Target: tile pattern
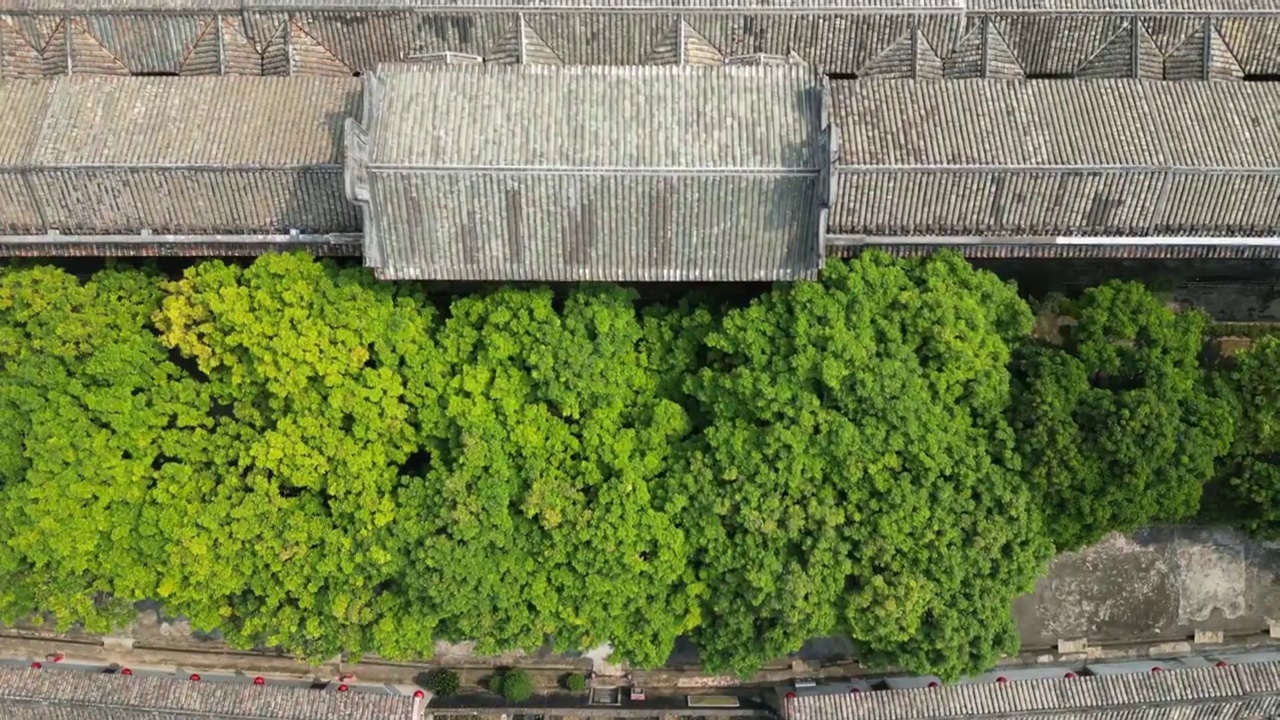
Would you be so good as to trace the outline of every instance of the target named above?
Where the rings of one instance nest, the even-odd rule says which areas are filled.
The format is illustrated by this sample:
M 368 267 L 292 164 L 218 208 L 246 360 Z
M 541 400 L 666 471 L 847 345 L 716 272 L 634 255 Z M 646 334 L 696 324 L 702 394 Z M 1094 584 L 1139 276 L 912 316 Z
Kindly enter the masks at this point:
M 1146 83 L 1112 80 L 1010 84 L 996 81 L 968 80 L 936 82 L 832 82 L 834 117 L 844 136 L 840 160 L 835 169 L 837 192 L 830 219 L 831 232 L 874 235 L 1147 235 L 1280 235 L 1280 97 L 1280 86 L 1268 83 Z
M 368 71 L 379 63 L 444 52 L 481 56 L 494 63 L 511 62 L 512 48 L 526 47 L 526 62 L 579 65 L 669 64 L 684 57 L 695 63 L 719 64 L 737 56 L 794 55 L 837 76 L 874 78 L 931 77 L 942 60 L 946 78 L 1013 78 L 1128 77 L 1217 80 L 1280 74 L 1280 0 L 1159 0 L 868 0 L 854 4 L 829 0 L 397 0 L 63 0 L 53 8 L 33 0 L 0 0 L 0 77 L 70 74 L 350 74 Z M 1127 48 L 1136 61 L 1117 62 Z M 1123 30 L 1141 25 L 1147 34 Z M 258 60 L 245 51 L 254 46 Z
M 5 234 L 39 234 L 52 230 L 70 234 L 136 233 L 143 229 L 176 234 L 288 232 L 342 232 L 357 229 L 357 212 L 341 195 L 341 122 L 357 110 L 359 80 L 311 77 L 294 79 L 250 77 L 133 79 L 74 76 L 50 81 L 6 81 L 0 84 L 0 104 L 25 111 L 0 114 L 0 216 Z
M 162 717 L 177 720 L 234 720 L 238 718 L 271 718 L 275 720 L 412 720 L 412 698 L 346 693 L 320 693 L 305 689 L 195 682 L 174 679 L 6 668 L 0 670 L 0 700 L 6 720 L 155 720 Z
M 348 170 L 353 178 L 367 178 L 366 262 L 388 278 L 566 280 L 774 280 L 811 276 L 816 270 L 821 86 L 814 71 L 802 66 L 707 68 L 692 66 L 610 68 L 489 65 L 481 68 L 405 66 L 380 68 L 372 75 L 366 161 L 353 153 Z M 444 117 L 436 111 L 447 98 L 473 98 Z
M 913 720 L 1002 718 L 1084 720 L 1220 720 L 1224 718 L 1262 718 L 1280 712 L 1280 663 L 1170 670 L 1160 673 L 1018 681 L 1005 684 L 954 685 L 939 688 L 865 693 L 804 696 L 787 701 L 787 720 Z

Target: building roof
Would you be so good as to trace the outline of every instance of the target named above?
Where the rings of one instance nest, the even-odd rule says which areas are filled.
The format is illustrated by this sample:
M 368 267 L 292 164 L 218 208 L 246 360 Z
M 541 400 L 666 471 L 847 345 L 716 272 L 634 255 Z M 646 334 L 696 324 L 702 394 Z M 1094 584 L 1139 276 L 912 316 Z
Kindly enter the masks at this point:
M 912 169 L 961 168 L 981 169 L 1062 167 L 1091 168 L 1250 170 L 1280 175 L 1280 85 L 1268 83 L 1150 83 L 1118 80 L 1014 83 L 972 80 L 945 82 L 833 82 L 832 91 L 836 120 L 843 133 L 843 156 L 838 168 Z
M 354 114 L 359 96 L 359 81 L 353 78 L 256 78 L 252 77 L 114 78 L 73 76 L 56 80 L 40 131 L 28 160 L 31 165 L 48 166 L 116 165 L 147 166 L 207 165 L 253 167 L 337 166 L 341 164 L 340 129 L 344 118 Z
M 813 276 L 820 264 L 817 248 L 819 177 L 827 161 L 819 151 L 822 92 L 818 75 L 802 66 L 716 68 L 491 66 L 382 66 L 368 77 L 363 128 L 353 126 L 348 135 L 348 196 L 365 204 L 366 262 L 390 279 L 632 280 L 769 280 Z
M 813 140 L 815 73 L 803 67 L 738 68 L 710 70 L 690 67 L 602 67 L 494 66 L 446 68 L 430 66 L 380 66 L 372 75 L 376 96 L 370 123 L 370 168 L 386 164 L 422 168 L 554 168 L 621 171 L 636 170 L 706 171 L 745 169 L 783 172 L 816 169 Z
M 857 0 L 853 2 L 838 0 L 763 0 L 244 0 L 245 7 L 255 10 L 267 9 L 318 10 L 335 9 L 391 10 L 412 8 L 431 9 L 465 9 L 469 11 L 554 10 L 644 11 L 761 10 L 777 13 L 798 13 L 816 10 L 837 10 L 845 13 L 860 12 L 954 10 L 963 8 L 966 0 Z
M 803 695 L 786 701 L 786 720 L 945 720 L 998 718 L 1080 720 L 1169 720 L 1210 720 L 1263 717 L 1280 712 L 1280 662 L 1172 670 L 1154 673 L 1016 681 L 1005 684 L 990 683 L 947 686 L 927 689 L 893 690 L 856 694 Z
M 110 720 L 194 720 L 198 718 L 205 720 L 317 720 L 413 720 L 413 698 L 355 693 L 323 693 L 305 689 L 203 682 L 136 676 L 103 675 L 83 672 L 0 668 L 0 702 L 5 720 L 84 720 L 88 718 Z
M 45 81 L 0 81 L 0 108 L 4 108 L 4 112 L 0 112 L 0 169 L 19 166 L 25 163 L 33 139 L 38 133 L 53 86 Z
M 983 13 L 1038 13 L 1045 14 L 1102 13 L 1156 15 L 1191 12 L 1215 15 L 1252 14 L 1258 13 L 1271 14 L 1280 13 L 1280 3 L 1275 0 L 966 0 L 966 8 L 972 12 Z

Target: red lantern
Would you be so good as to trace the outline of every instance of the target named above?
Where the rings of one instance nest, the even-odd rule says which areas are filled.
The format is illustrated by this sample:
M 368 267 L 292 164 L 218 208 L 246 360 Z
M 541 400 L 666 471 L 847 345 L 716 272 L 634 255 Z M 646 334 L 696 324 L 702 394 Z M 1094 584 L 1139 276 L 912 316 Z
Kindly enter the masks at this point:
M 261 686 L 261 685 L 265 685 L 265 679 L 260 676 L 256 676 L 253 680 L 253 684 Z
M 1073 672 L 1068 672 L 1063 676 L 1067 679 L 1074 679 L 1078 676 Z
M 1007 678 L 1003 676 L 1000 676 L 996 678 L 997 683 L 1003 684 L 1008 682 Z
M 123 676 L 132 676 L 133 672 L 131 669 L 126 667 L 121 669 L 119 674 Z
M 1153 673 L 1157 673 L 1162 671 L 1162 667 L 1156 666 L 1151 669 L 1152 674 Z
M 1228 667 L 1228 663 L 1224 661 L 1220 660 L 1216 663 L 1216 667 L 1221 668 L 1223 668 Z
M 860 688 L 855 687 L 851 689 L 850 694 L 857 694 L 861 692 Z
M 935 688 L 939 687 L 939 683 L 935 681 L 931 681 L 927 684 L 929 688 Z
M 340 684 L 337 689 L 340 692 L 347 692 L 349 689 L 347 685 L 345 684 Z
M 787 700 L 792 700 L 796 698 L 796 694 L 793 692 L 788 692 L 785 696 L 786 701 Z
M 38 670 L 43 668 L 42 663 L 41 663 L 37 661 L 36 662 L 32 662 L 30 667 L 33 669 L 37 669 Z
M 420 690 L 416 690 L 413 694 L 414 699 L 421 699 L 425 697 L 424 691 Z
M 199 674 L 194 673 L 192 674 L 191 674 L 189 679 L 193 682 L 200 682 L 201 678 Z

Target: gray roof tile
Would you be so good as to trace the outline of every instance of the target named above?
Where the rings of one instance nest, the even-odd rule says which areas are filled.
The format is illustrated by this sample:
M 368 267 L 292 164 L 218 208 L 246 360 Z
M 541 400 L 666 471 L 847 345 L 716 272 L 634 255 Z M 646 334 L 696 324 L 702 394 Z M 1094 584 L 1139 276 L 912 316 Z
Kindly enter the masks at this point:
M 972 12 L 980 13 L 995 12 L 1003 13 L 1014 12 L 1062 13 L 1095 12 L 1131 13 L 1142 14 L 1181 13 L 1191 12 L 1213 14 L 1260 13 L 1272 14 L 1280 13 L 1280 0 L 967 0 L 967 8 Z
M 125 79 L 73 77 L 59 79 L 31 159 L 32 164 L 69 166 L 86 165 L 231 165 L 253 167 L 291 167 L 303 165 L 337 165 L 341 163 L 339 136 L 342 118 L 354 113 L 360 85 L 357 79 L 216 77 Z
M 833 232 L 879 235 L 1061 234 L 1068 235 L 1273 235 L 1280 229 L 1280 114 L 1280 85 L 1247 83 L 1156 83 L 1128 80 L 1011 83 L 983 80 L 929 82 L 833 82 L 834 121 L 842 130 L 843 144 L 830 223 Z
M 572 280 L 768 280 L 811 276 L 817 271 L 818 153 L 820 85 L 814 71 L 801 66 L 706 68 L 688 66 L 609 68 L 490 65 L 481 68 L 383 66 L 371 75 L 364 120 L 369 135 L 348 163 L 353 182 L 367 186 L 366 261 L 386 278 Z M 460 105 L 448 101 L 459 96 L 476 100 Z
M 843 132 L 843 164 L 880 167 L 957 166 L 981 167 L 1024 166 L 1230 168 L 1280 170 L 1280 85 L 1256 83 L 1153 83 L 1118 80 L 1012 83 L 984 80 L 942 82 L 832 82 L 832 93 L 838 122 Z
M 787 720 L 935 720 L 959 718 L 1016 718 L 1027 720 L 1052 717 L 1079 720 L 1204 720 L 1268 715 L 1280 711 L 1280 664 L 1272 663 L 1174 670 L 1157 673 L 1019 681 L 1002 684 L 993 683 L 960 685 L 929 689 L 886 691 L 857 694 L 808 695 L 787 700 Z
M 816 81 L 814 71 L 800 66 L 715 68 L 673 67 L 601 67 L 501 66 L 441 68 L 403 65 L 379 67 L 373 74 L 378 87 L 378 105 L 369 127 L 373 138 L 370 162 L 429 168 L 561 168 L 606 170 L 665 169 L 733 169 L 782 170 L 815 168 L 811 109 Z
M 129 677 L 81 672 L 0 668 L 0 698 L 6 720 L 84 720 L 88 718 L 109 718 L 113 720 L 156 720 L 160 718 L 186 719 L 200 717 L 216 720 L 243 718 L 282 720 L 412 720 L 412 698 L 355 693 L 323 693 L 301 689 L 219 683 L 197 683 L 184 680 L 135 676 Z
M 24 164 L 31 145 L 39 130 L 53 86 L 43 81 L 0 81 L 0 108 L 5 109 L 0 114 L 0 171 Z
M 772 12 L 800 12 L 816 9 L 838 10 L 846 12 L 855 11 L 963 9 L 966 0 L 858 0 L 852 3 L 845 0 L 245 0 L 245 5 L 252 10 L 267 9 L 314 10 L 358 8 L 372 10 L 392 10 L 412 8 L 437 9 L 464 8 L 471 10 L 478 8 L 492 8 L 496 10 L 527 9 L 544 9 L 656 11 L 671 10 L 741 10 L 766 9 Z

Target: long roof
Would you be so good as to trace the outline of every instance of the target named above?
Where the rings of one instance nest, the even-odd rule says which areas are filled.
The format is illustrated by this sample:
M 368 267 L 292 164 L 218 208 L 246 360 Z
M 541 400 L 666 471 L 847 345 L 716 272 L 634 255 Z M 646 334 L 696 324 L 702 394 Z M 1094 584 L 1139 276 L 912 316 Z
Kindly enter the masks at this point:
M 704 171 L 743 169 L 780 172 L 815 169 L 814 144 L 815 72 L 805 67 L 740 67 L 717 69 L 690 67 L 416 66 L 380 66 L 372 75 L 369 166 L 496 169 L 553 168 L 623 172 L 634 170 Z
M 413 720 L 413 698 L 355 693 L 322 693 L 307 689 L 189 681 L 165 678 L 107 675 L 84 672 L 0 668 L 0 715 L 7 720 L 83 720 L 97 718 L 116 720 L 197 720 L 229 720 L 270 718 L 277 720 Z
M 1005 684 L 989 683 L 906 690 L 893 690 L 856 694 L 807 695 L 786 700 L 786 720 L 945 720 L 998 718 L 1078 720 L 1170 720 L 1213 720 L 1272 716 L 1280 711 L 1280 662 L 1174 670 L 1152 673 L 1016 681 Z
M 126 165 L 133 166 L 213 165 L 249 167 L 287 167 L 341 164 L 340 128 L 343 119 L 356 111 L 360 85 L 357 79 L 224 77 L 160 78 L 72 77 L 53 80 L 38 137 L 33 142 L 27 164 L 38 166 Z
M 819 152 L 822 85 L 813 70 L 798 66 L 715 68 L 695 67 L 383 66 L 367 77 L 363 128 L 353 125 L 348 134 L 348 193 L 363 204 L 367 263 L 388 279 L 652 280 L 774 280 L 813 276 L 818 268 L 820 181 L 827 157 Z
M 1009 83 L 986 80 L 867 83 L 832 82 L 834 116 L 843 133 L 843 155 L 837 167 L 885 169 L 1091 167 L 1159 170 L 1167 168 L 1253 170 L 1280 175 L 1280 85 L 1268 83 L 1151 83 L 1117 80 Z

